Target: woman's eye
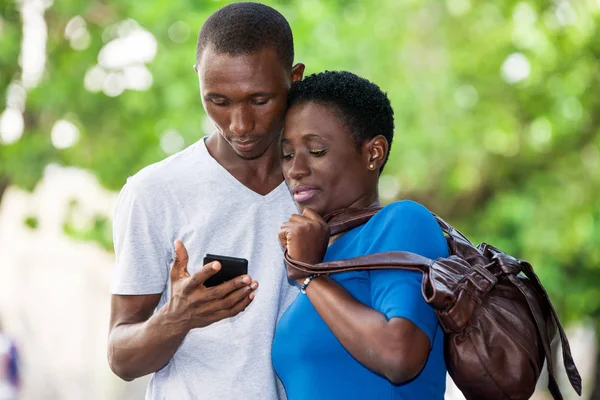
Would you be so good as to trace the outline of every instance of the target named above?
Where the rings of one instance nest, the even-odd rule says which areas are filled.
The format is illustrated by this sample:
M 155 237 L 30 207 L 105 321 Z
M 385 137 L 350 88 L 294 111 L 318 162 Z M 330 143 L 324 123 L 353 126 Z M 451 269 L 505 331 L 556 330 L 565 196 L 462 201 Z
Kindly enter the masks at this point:
M 310 154 L 317 157 L 324 155 L 329 150 L 325 149 L 320 149 L 322 150 L 312 150 L 311 149 Z
M 286 153 L 282 154 L 282 159 L 291 159 L 293 157 L 293 153 Z

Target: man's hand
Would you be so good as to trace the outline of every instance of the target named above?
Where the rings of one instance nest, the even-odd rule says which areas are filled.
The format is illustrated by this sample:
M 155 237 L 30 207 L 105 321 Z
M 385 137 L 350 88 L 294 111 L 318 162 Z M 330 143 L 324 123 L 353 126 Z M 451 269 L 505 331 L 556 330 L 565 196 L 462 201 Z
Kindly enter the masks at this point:
M 307 207 L 301 215 L 293 214 L 288 221 L 281 225 L 281 229 L 279 233 L 279 238 L 282 245 L 288 252 L 289 256 L 295 260 L 310 264 L 316 264 L 321 262 L 325 254 L 328 244 L 330 234 L 330 230 L 327 224 L 317 213 Z M 288 267 L 288 277 L 295 279 L 301 278 L 292 273 Z
M 244 275 L 210 288 L 204 287 L 204 282 L 222 268 L 220 263 L 215 261 L 204 266 L 191 276 L 188 272 L 187 265 L 189 260 L 187 251 L 181 240 L 175 240 L 175 258 L 170 270 L 171 290 L 171 298 L 168 305 L 171 311 L 185 322 L 189 329 L 204 327 L 223 319 L 237 315 L 245 309 L 254 298 L 254 292 L 258 287 L 258 282 L 252 280 L 249 275 Z

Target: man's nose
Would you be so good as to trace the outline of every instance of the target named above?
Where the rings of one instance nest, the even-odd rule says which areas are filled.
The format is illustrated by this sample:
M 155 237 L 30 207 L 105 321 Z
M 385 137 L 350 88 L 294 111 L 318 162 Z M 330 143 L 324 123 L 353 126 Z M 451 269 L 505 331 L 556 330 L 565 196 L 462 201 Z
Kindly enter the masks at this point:
M 253 131 L 255 126 L 255 124 L 252 112 L 246 105 L 240 105 L 234 108 L 231 116 L 230 127 L 230 131 L 239 136 L 243 136 Z

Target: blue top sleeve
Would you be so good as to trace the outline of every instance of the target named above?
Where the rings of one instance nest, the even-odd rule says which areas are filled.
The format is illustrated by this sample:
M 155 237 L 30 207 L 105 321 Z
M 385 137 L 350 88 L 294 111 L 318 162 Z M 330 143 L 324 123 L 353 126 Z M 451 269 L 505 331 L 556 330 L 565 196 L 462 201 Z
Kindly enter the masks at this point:
M 410 201 L 402 201 L 390 205 L 381 210 L 373 219 L 374 224 L 368 224 L 365 228 L 371 228 L 365 234 L 374 237 L 368 253 L 391 251 L 406 251 L 416 253 L 432 259 L 449 256 L 446 240 L 436 220 L 426 208 L 417 203 Z M 372 305 L 389 319 L 396 317 L 401 317 L 409 320 L 419 327 L 428 337 L 432 345 L 437 327 L 437 319 L 432 307 L 427 304 L 423 298 L 421 290 L 422 273 L 413 271 L 391 270 L 371 270 L 370 275 Z

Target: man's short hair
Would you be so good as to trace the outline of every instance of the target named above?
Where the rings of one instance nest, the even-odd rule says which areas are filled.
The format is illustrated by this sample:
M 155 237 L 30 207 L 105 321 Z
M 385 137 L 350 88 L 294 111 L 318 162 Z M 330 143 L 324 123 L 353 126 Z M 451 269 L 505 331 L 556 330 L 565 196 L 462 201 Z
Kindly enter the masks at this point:
M 394 134 L 394 115 L 389 98 L 377 85 L 352 73 L 344 71 L 327 71 L 311 75 L 301 81 L 295 82 L 292 86 L 288 96 L 288 108 L 294 105 L 309 102 L 313 102 L 327 106 L 331 106 L 340 121 L 349 131 L 358 146 L 378 135 L 382 135 L 387 139 L 389 146 L 381 171 L 388 158 Z
M 228 5 L 218 10 L 209 17 L 203 25 L 198 36 L 196 62 L 199 63 L 204 50 L 210 46 L 217 52 L 235 56 L 253 53 L 267 47 L 275 49 L 283 66 L 291 72 L 294 56 L 294 49 L 292 32 L 288 22 L 283 15 L 271 7 L 259 3 L 241 2 Z

